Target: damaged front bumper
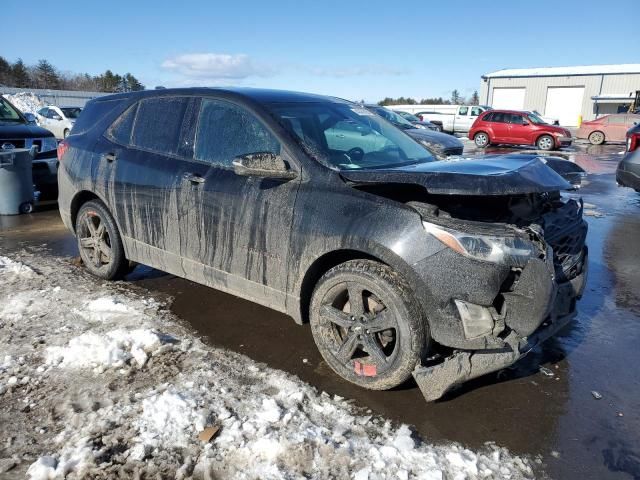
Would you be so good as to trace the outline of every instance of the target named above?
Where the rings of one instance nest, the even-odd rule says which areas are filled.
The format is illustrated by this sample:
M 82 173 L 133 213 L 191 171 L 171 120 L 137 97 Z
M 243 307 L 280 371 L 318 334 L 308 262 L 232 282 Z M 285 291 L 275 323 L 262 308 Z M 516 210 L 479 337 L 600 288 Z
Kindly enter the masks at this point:
M 413 371 L 413 376 L 427 401 L 434 401 L 440 398 L 453 388 L 467 381 L 505 368 L 513 364 L 523 357 L 536 346 L 555 334 L 570 322 L 576 315 L 575 306 L 576 300 L 580 298 L 583 292 L 587 277 L 587 257 L 585 248 L 583 259 L 583 267 L 581 273 L 570 280 L 559 284 L 554 284 L 550 294 L 552 298 L 551 311 L 539 327 L 532 333 L 527 336 L 519 335 L 513 328 L 501 339 L 502 347 L 493 349 L 466 351 L 458 350 L 441 362 L 434 365 L 419 366 Z

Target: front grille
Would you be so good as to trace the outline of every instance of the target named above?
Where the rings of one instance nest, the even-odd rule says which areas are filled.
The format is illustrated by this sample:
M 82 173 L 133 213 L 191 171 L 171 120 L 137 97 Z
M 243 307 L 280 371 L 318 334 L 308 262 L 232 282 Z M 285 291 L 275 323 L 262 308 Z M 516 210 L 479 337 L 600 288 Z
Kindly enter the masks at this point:
M 4 144 L 8 144 L 13 145 L 13 148 L 25 148 L 25 139 L 0 139 L 0 146 L 1 148 Z
M 582 200 L 579 205 L 575 200 L 570 200 L 562 206 L 544 216 L 544 239 L 552 247 L 554 254 L 554 266 L 557 279 L 560 283 L 573 279 L 581 273 L 585 258 L 585 244 L 588 227 L 582 216 L 583 210 Z

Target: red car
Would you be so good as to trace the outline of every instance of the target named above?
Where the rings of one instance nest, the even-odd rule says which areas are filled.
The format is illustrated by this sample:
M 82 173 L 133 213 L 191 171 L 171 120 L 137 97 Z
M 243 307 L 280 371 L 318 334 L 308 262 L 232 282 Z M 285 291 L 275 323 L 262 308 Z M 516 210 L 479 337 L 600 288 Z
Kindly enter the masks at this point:
M 572 141 L 571 134 L 567 129 L 546 123 L 538 116 L 530 112 L 506 110 L 491 110 L 483 113 L 476 119 L 469 132 L 469 138 L 473 140 L 478 147 L 483 148 L 493 144 L 528 145 L 533 145 L 542 150 L 551 150 L 571 145 Z
M 594 120 L 583 122 L 577 132 L 576 138 L 584 139 L 588 139 L 592 145 L 600 145 L 606 141 L 617 142 L 624 142 L 627 131 L 635 125 L 640 124 L 640 115 L 632 114 L 615 114 L 611 115 L 606 115 Z

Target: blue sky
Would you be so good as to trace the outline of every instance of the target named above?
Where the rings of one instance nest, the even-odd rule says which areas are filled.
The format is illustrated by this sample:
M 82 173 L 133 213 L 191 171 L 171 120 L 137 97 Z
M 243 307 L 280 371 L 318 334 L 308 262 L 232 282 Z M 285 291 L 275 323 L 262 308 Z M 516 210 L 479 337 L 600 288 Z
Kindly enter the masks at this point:
M 627 21 L 637 10 L 637 0 L 610 0 L 596 9 L 594 0 L 478 1 L 331 1 L 214 1 L 208 0 L 159 1 L 111 0 L 105 2 L 60 0 L 54 4 L 45 0 L 2 0 L 4 24 L 0 55 L 12 61 L 20 57 L 29 65 L 45 57 L 61 70 L 97 74 L 108 68 L 120 73 L 130 71 L 147 86 L 243 85 L 300 90 L 371 101 L 387 96 L 448 97 L 454 88 L 466 95 L 479 88 L 481 74 L 505 68 L 640 62 L 640 32 Z M 27 26 L 31 17 L 34 27 Z

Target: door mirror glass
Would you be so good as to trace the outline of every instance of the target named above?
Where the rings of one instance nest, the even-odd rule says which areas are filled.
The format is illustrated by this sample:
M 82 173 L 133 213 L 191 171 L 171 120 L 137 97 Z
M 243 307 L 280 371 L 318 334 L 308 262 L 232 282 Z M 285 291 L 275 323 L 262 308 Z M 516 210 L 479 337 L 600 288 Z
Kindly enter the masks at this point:
M 37 123 L 37 121 L 35 115 L 32 113 L 30 113 L 28 112 L 23 114 L 29 125 L 36 125 Z
M 233 163 L 234 172 L 238 175 L 245 176 L 256 176 L 268 178 L 293 179 L 297 176 L 296 172 L 289 169 L 280 156 L 270 152 L 257 152 L 252 154 L 241 155 L 234 158 Z

